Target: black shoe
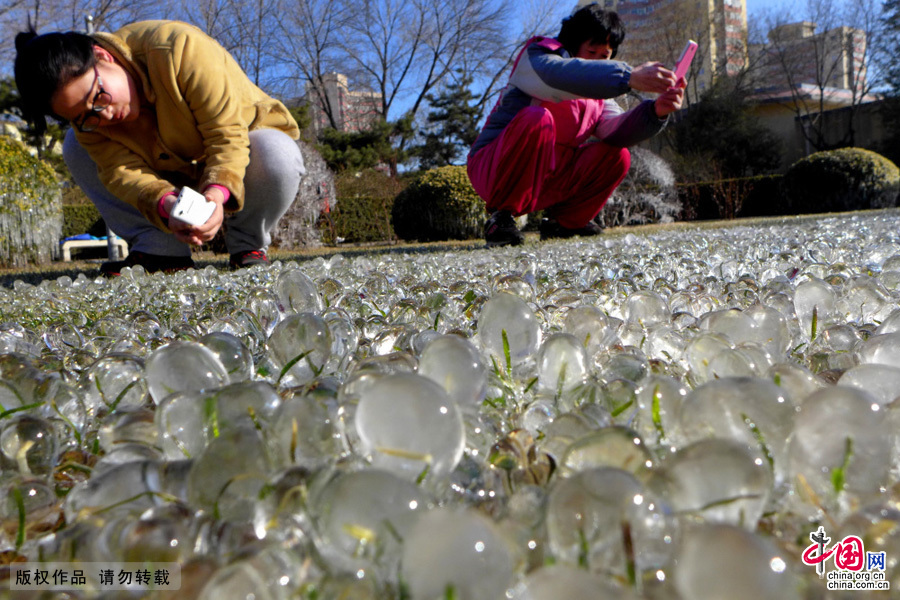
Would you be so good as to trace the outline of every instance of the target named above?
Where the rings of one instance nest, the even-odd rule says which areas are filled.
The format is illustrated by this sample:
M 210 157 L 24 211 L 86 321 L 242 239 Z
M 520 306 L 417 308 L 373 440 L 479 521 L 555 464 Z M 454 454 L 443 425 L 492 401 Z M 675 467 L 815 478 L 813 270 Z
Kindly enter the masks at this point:
M 511 246 L 521 245 L 524 241 L 525 237 L 517 226 L 515 220 L 510 212 L 501 210 L 493 213 L 485 223 L 485 238 L 488 247 L 513 245 Z
M 539 225 L 540 239 L 545 240 L 555 238 L 568 238 L 578 236 L 586 237 L 600 235 L 604 229 L 593 221 L 589 221 L 585 226 L 578 228 L 571 229 L 563 227 L 554 219 L 550 219 L 544 218 Z
M 100 268 L 101 272 L 105 275 L 112 276 L 119 276 L 122 270 L 128 267 L 142 266 L 147 273 L 153 273 L 161 271 L 168 273 L 194 268 L 194 263 L 191 257 L 179 256 L 156 255 L 132 250 L 124 260 L 107 262 L 103 263 Z
M 229 265 L 231 269 L 236 270 L 242 268 L 250 267 L 256 265 L 268 265 L 269 262 L 265 248 L 256 250 L 250 250 L 236 253 L 230 255 Z

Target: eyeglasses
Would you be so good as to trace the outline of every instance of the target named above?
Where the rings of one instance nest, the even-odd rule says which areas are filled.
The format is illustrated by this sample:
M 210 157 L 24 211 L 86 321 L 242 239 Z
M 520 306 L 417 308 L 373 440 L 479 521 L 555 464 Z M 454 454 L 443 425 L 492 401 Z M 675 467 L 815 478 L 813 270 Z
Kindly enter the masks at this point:
M 88 113 L 78 122 L 74 122 L 74 126 L 81 132 L 90 132 L 96 130 L 101 121 L 100 113 L 111 105 L 112 99 L 111 95 L 103 88 L 102 80 L 97 69 L 96 65 L 94 65 L 95 78 L 98 84 L 98 91 L 94 96 Z

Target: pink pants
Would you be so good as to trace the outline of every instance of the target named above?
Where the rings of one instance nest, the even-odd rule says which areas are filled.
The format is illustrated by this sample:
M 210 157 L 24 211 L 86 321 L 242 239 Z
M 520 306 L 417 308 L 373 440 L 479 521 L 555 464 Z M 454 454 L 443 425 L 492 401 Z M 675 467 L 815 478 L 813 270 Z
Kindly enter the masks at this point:
M 485 200 L 488 211 L 505 210 L 516 216 L 542 210 L 563 227 L 573 229 L 583 227 L 598 214 L 610 196 L 626 175 L 630 166 L 630 154 L 627 149 L 614 147 L 601 142 L 585 143 L 574 147 L 557 143 L 557 130 L 553 114 L 544 107 L 532 106 L 521 110 L 496 139 L 468 158 L 467 171 L 476 192 Z

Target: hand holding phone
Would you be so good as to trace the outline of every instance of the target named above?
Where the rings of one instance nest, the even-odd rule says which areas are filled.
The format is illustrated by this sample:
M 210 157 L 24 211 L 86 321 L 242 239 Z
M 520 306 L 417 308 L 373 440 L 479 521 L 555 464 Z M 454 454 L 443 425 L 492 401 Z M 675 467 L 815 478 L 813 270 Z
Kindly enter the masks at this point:
M 206 223 L 215 210 L 217 203 L 208 201 L 206 197 L 190 188 L 186 186 L 181 190 L 175 203 L 172 208 L 171 216 L 179 220 L 194 226 L 200 226 Z
M 677 80 L 682 78 L 686 78 L 691 63 L 698 49 L 698 45 L 694 40 L 689 40 L 676 64 L 674 71 Z

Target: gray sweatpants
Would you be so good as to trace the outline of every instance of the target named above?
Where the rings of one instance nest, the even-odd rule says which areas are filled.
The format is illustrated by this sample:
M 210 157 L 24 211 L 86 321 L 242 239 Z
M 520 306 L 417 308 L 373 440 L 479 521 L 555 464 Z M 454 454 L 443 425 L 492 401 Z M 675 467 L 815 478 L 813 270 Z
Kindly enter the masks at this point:
M 298 144 L 282 131 L 271 129 L 260 129 L 249 132 L 250 161 L 245 174 L 245 198 L 243 210 L 225 217 L 225 243 L 230 254 L 266 248 L 271 241 L 270 232 L 294 201 L 302 175 L 306 172 Z M 190 246 L 176 239 L 173 234 L 162 231 L 149 222 L 137 209 L 113 196 L 100 181 L 95 163 L 77 141 L 73 131 L 69 130 L 63 143 L 63 156 L 75 182 L 95 205 L 109 228 L 128 243 L 131 251 L 168 256 L 190 256 Z

